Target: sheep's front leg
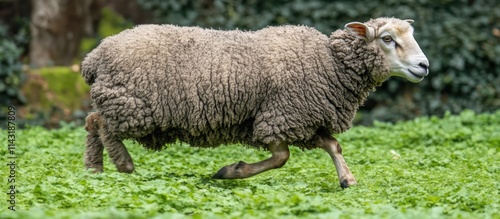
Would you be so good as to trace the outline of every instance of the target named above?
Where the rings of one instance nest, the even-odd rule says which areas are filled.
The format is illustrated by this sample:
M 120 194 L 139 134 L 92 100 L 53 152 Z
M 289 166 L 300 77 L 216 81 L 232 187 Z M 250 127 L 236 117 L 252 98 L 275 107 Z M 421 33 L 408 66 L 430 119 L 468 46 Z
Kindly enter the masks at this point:
M 319 133 L 317 136 L 317 144 L 322 148 L 329 154 L 333 161 L 337 172 L 339 181 L 341 188 L 346 188 L 357 183 L 354 177 L 346 163 L 342 155 L 342 149 L 340 145 L 336 139 L 328 134 L 324 133 Z
M 255 163 L 248 164 L 243 161 L 226 166 L 220 169 L 212 178 L 219 179 L 238 179 L 247 178 L 266 171 L 268 170 L 282 167 L 287 161 L 290 154 L 288 146 L 286 143 L 280 143 L 278 144 L 271 144 L 269 149 L 272 153 L 271 157 L 265 160 Z

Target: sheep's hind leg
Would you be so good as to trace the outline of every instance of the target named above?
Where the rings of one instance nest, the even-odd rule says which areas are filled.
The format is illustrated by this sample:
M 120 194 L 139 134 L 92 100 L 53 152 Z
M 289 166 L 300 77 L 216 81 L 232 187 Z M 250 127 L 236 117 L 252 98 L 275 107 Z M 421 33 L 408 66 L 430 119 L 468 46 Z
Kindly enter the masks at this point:
M 248 164 L 242 161 L 237 163 L 226 166 L 220 169 L 212 178 L 219 179 L 238 179 L 247 178 L 266 171 L 268 170 L 282 167 L 287 161 L 290 154 L 289 149 L 287 144 L 283 143 L 277 144 L 271 144 L 269 148 L 272 153 L 271 157 L 265 160 L 255 163 Z
M 105 123 L 102 118 L 100 118 L 96 113 L 96 121 L 98 121 L 99 127 L 98 132 L 101 148 L 95 147 L 93 150 L 99 149 L 101 151 L 98 157 L 95 155 L 99 153 L 88 153 L 89 157 L 96 156 L 95 161 L 96 160 L 101 162 L 101 171 L 102 169 L 102 145 L 104 145 L 112 161 L 116 166 L 118 171 L 121 172 L 130 173 L 134 171 L 134 167 L 132 159 L 130 155 L 121 140 L 116 136 L 112 134 L 108 131 Z M 94 140 L 92 136 L 92 140 Z
M 103 171 L 103 151 L 104 147 L 99 137 L 98 131 L 100 126 L 100 119 L 97 113 L 92 113 L 87 116 L 86 120 L 85 129 L 88 133 L 87 132 L 86 145 L 86 149 L 84 157 L 84 163 L 87 169 L 93 169 L 94 173 L 101 172 Z
M 337 173 L 339 181 L 341 188 L 346 188 L 357 183 L 354 177 L 346 163 L 342 155 L 342 149 L 340 145 L 337 140 L 333 137 L 326 133 L 318 133 L 316 137 L 316 141 L 317 145 L 324 149 L 328 153 L 332 159 L 336 168 Z

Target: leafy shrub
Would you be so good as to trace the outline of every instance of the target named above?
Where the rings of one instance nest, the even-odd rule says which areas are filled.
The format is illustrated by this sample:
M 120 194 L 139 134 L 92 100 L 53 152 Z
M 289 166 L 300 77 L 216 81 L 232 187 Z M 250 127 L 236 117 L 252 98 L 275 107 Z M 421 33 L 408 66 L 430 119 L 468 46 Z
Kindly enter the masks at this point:
M 22 118 L 27 120 L 20 122 L 31 125 L 42 125 L 46 127 L 58 127 L 61 122 L 72 121 L 79 125 L 83 124 L 86 115 L 85 112 L 90 110 L 89 86 L 84 81 L 77 68 L 71 67 L 57 66 L 59 67 L 48 67 L 31 70 L 27 72 L 27 79 L 22 89 L 28 103 L 22 110 Z
M 102 16 L 100 20 L 97 28 L 97 32 L 94 37 L 83 38 L 80 46 L 80 50 L 82 57 L 83 57 L 98 45 L 99 41 L 106 37 L 116 34 L 120 32 L 124 29 L 131 28 L 133 25 L 133 23 L 125 19 L 120 15 L 116 13 L 108 8 L 104 8 L 100 11 Z
M 26 43 L 27 41 L 27 35 L 23 28 L 17 35 L 9 35 L 8 26 L 0 22 L 0 107 L 0 127 L 5 127 L 6 125 L 7 106 L 23 104 L 27 101 L 20 91 L 22 83 L 25 78 L 22 72 L 22 64 L 20 57 L 23 51 L 21 44 Z
M 428 0 L 411 1 L 383 0 L 375 1 L 369 0 L 349 1 L 305 0 L 276 1 L 234 0 L 188 1 L 137 0 L 144 9 L 151 11 L 156 22 L 229 29 L 237 28 L 255 30 L 269 25 L 298 24 L 313 26 L 326 34 L 343 27 L 345 23 L 356 20 L 365 21 L 371 18 L 384 16 L 415 19 L 415 37 L 430 60 L 430 76 L 419 84 L 412 84 L 404 80 L 389 80 L 375 93 L 371 95 L 363 110 L 367 110 L 371 113 L 362 113 L 360 118 L 361 122 L 367 123 L 375 119 L 390 121 L 412 118 L 417 115 L 442 115 L 446 110 L 456 114 L 464 109 L 471 109 L 477 112 L 486 112 L 500 108 L 500 67 L 500 60 L 498 56 L 500 52 L 500 10 L 491 10 L 498 7 L 495 0 L 458 1 L 444 0 L 440 1 Z
M 17 44 L 24 42 L 25 33 L 21 32 L 16 35 L 12 36 L 9 35 L 7 26 L 0 23 L 0 105 L 8 105 L 16 103 L 24 103 L 25 99 L 21 93 L 20 88 L 23 80 L 22 69 L 22 64 L 20 57 L 23 51 L 21 47 Z

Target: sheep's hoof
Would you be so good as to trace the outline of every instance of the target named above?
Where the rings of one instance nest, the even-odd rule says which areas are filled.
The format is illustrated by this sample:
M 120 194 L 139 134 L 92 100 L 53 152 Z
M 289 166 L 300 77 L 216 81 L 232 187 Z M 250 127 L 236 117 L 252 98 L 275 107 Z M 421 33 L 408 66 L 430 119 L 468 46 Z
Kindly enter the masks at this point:
M 93 167 L 91 168 L 87 168 L 87 170 L 91 170 L 91 172 L 95 174 L 100 173 L 104 172 L 103 171 L 103 168 L 102 167 L 98 168 L 97 167 Z
M 132 173 L 134 171 L 134 167 L 133 163 L 124 163 L 126 164 L 116 165 L 118 171 L 124 173 Z
M 349 187 L 353 185 L 356 185 L 357 183 L 354 178 L 349 178 L 351 179 L 346 179 L 340 180 L 340 185 L 342 189 L 348 188 Z
M 215 174 L 211 177 L 217 179 L 235 179 L 248 178 L 247 174 L 245 174 L 245 170 L 248 165 L 248 164 L 243 161 L 240 161 L 240 162 L 229 165 L 222 168 Z
M 217 173 L 212 176 L 213 179 L 227 179 L 224 177 L 227 173 L 227 167 L 224 167 L 220 169 Z
M 88 170 L 92 170 L 92 173 L 99 173 L 103 172 L 103 166 L 102 164 L 98 165 L 100 164 L 86 164 L 86 169 Z

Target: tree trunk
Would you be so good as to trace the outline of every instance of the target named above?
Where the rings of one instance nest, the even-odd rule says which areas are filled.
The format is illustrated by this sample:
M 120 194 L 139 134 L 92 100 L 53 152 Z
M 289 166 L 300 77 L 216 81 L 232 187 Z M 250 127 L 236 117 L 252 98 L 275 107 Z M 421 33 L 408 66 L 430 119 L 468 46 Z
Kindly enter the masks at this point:
M 92 16 L 99 8 L 96 0 L 32 0 L 32 21 L 30 26 L 32 38 L 30 46 L 30 62 L 33 67 L 39 67 L 51 65 L 70 65 L 75 57 L 78 53 L 81 40 L 83 35 L 92 31 Z

